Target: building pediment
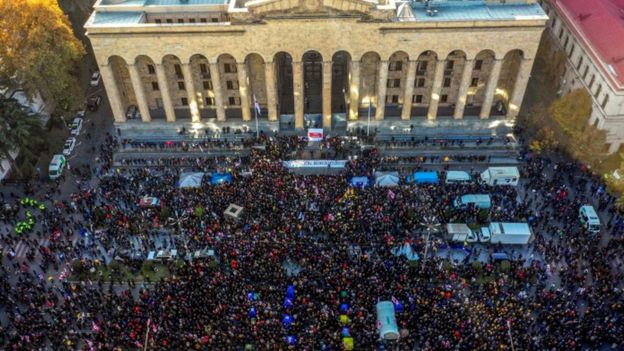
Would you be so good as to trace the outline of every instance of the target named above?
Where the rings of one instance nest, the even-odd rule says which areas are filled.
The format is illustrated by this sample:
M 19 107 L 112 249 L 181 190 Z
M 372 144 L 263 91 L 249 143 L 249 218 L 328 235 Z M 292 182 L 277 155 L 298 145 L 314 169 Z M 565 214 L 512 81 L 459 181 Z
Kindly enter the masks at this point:
M 251 14 L 257 17 L 269 16 L 273 14 L 280 15 L 329 15 L 334 13 L 360 15 L 358 16 L 369 14 L 379 2 L 378 0 L 254 0 L 246 3 L 245 6 Z

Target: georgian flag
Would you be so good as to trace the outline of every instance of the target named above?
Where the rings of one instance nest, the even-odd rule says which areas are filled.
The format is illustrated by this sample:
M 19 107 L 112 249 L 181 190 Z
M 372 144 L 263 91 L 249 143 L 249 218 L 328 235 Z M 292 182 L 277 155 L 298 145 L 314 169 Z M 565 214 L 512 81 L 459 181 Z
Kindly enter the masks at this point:
M 254 107 L 258 115 L 261 115 L 261 108 L 256 98 L 255 94 L 253 95 Z

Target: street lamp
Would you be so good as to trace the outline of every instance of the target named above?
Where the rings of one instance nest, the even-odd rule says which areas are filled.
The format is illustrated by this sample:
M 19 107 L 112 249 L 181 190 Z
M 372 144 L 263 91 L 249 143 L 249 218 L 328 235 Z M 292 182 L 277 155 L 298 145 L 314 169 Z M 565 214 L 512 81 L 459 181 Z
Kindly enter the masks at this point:
M 425 250 L 421 268 L 424 268 L 424 265 L 427 259 L 428 253 L 428 249 L 430 238 L 431 233 L 434 232 L 436 233 L 439 232 L 441 224 L 437 220 L 436 216 L 432 215 L 424 216 L 422 222 L 419 224 L 424 227 L 427 233 L 425 246 Z

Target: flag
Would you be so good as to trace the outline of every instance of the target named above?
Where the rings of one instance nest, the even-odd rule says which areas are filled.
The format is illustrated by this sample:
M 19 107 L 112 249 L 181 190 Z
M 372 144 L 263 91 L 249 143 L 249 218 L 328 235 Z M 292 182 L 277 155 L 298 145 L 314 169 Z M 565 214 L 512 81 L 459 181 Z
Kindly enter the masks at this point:
M 94 322 L 96 321 L 92 321 L 92 325 L 91 327 L 92 331 L 97 332 L 101 331 L 100 330 L 100 327 Z
M 261 115 L 261 108 L 256 98 L 255 93 L 253 96 L 254 106 L 256 111 L 258 115 Z
M 387 195 L 389 199 L 393 199 L 392 200 L 395 198 L 396 194 L 391 190 L 389 190 Z
M 95 351 L 95 349 L 93 345 L 93 342 L 91 340 L 87 339 L 86 340 L 87 345 L 88 343 L 89 349 L 91 351 Z
M 391 300 L 394 305 L 398 304 L 399 303 L 398 299 L 396 299 L 393 295 L 391 299 Z

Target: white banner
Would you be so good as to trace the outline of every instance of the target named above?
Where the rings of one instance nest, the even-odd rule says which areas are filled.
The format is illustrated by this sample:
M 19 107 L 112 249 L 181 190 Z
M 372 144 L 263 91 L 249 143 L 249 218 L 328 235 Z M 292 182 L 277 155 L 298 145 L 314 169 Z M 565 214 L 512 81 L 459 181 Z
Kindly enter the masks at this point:
M 309 128 L 307 134 L 309 142 L 310 141 L 322 141 L 324 137 L 324 130 L 321 128 Z
M 289 161 L 283 161 L 284 168 L 329 168 L 336 169 L 345 167 L 347 160 L 293 160 Z

